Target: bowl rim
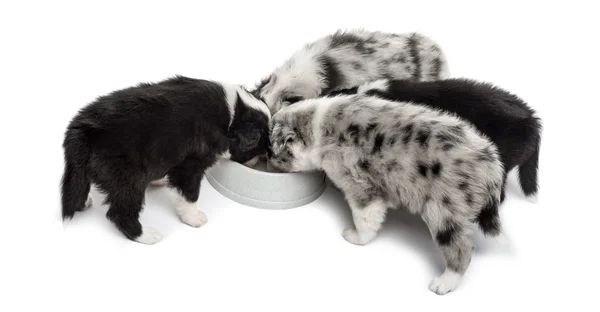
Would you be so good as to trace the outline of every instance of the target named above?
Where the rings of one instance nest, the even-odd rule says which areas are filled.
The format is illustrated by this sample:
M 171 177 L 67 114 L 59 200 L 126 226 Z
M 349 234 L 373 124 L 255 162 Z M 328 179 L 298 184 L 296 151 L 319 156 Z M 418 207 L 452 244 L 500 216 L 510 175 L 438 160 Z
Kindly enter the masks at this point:
M 301 175 L 310 174 L 314 172 L 318 172 L 320 171 L 316 171 L 294 172 L 268 172 L 252 168 L 245 166 L 239 162 L 233 161 L 230 159 L 224 158 L 220 160 L 231 163 L 232 163 L 239 168 L 240 167 L 244 170 L 251 173 L 251 174 L 255 174 L 269 176 L 278 176 L 276 177 L 295 175 Z

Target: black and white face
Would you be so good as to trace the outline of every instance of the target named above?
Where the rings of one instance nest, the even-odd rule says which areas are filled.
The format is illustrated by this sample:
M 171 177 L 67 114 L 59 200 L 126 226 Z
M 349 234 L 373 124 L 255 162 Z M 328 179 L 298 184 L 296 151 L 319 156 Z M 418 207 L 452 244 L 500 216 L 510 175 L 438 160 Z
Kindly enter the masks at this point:
M 229 137 L 230 147 L 229 145 L 230 160 L 238 162 L 251 167 L 256 164 L 259 158 L 267 154 L 269 143 L 269 128 L 270 114 L 266 104 L 257 99 L 245 90 L 240 90 L 235 104 L 234 118 L 230 126 Z
M 327 86 L 320 74 L 318 73 L 322 71 L 320 63 L 315 61 L 309 54 L 305 55 L 297 55 L 293 62 L 287 62 L 267 78 L 261 82 L 255 91 L 255 95 L 263 100 L 267 105 L 272 115 L 284 108 L 292 105 L 300 101 L 317 97 L 321 94 L 321 90 Z

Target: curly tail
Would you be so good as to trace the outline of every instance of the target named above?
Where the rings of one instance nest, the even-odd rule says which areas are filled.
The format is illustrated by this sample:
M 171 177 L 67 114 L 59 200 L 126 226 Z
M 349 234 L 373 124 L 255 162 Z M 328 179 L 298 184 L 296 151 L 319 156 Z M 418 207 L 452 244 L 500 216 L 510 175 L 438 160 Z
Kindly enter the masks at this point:
M 85 135 L 82 130 L 75 128 L 68 128 L 63 145 L 65 152 L 65 168 L 61 184 L 62 216 L 63 220 L 72 218 L 76 212 L 84 209 L 86 205 L 86 201 L 90 190 L 91 184 L 87 171 L 90 149 Z

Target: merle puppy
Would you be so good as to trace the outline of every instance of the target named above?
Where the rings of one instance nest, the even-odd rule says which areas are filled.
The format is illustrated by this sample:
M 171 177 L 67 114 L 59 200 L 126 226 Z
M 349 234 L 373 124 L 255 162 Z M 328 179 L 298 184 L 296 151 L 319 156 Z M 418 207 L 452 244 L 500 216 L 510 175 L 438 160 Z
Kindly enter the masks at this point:
M 367 82 L 383 78 L 392 79 L 412 79 L 418 81 L 438 80 L 449 76 L 446 58 L 441 48 L 432 40 L 418 33 L 395 34 L 377 31 L 355 30 L 341 31 L 341 30 L 306 45 L 296 52 L 285 62 L 266 78 L 261 81 L 252 92 L 266 102 L 273 114 L 280 109 L 303 99 L 313 98 L 330 91 L 354 87 Z
M 384 221 L 387 209 L 402 207 L 422 217 L 443 253 L 447 264 L 445 272 L 431 281 L 428 289 L 440 295 L 456 289 L 469 264 L 474 245 L 469 235 L 476 226 L 487 236 L 502 238 L 498 211 L 503 173 L 503 169 L 495 145 L 468 123 L 450 114 L 407 103 L 398 103 L 379 98 L 359 95 L 339 96 L 305 100 L 283 109 L 273 116 L 269 159 L 274 167 L 287 172 L 322 170 L 344 194 L 351 209 L 355 227 L 350 227 L 343 231 L 343 237 L 350 243 L 362 245 L 373 240 Z
M 88 195 L 91 183 L 95 183 L 106 196 L 106 203 L 110 205 L 107 216 L 127 238 L 144 244 L 154 244 L 163 237 L 157 230 L 140 224 L 139 217 L 144 201 L 146 186 L 151 182 L 158 184 L 167 183 L 178 199 L 176 209 L 180 219 L 185 223 L 197 228 L 207 222 L 207 218 L 195 205 L 199 195 L 200 183 L 206 169 L 213 165 L 220 157 L 230 157 L 232 161 L 245 162 L 267 152 L 270 115 L 267 106 L 241 87 L 204 80 L 178 76 L 156 83 L 144 83 L 102 96 L 79 112 L 68 125 L 63 145 L 65 161 L 65 167 L 62 182 L 62 219 L 71 219 L 75 213 L 92 205 Z
M 418 82 L 406 80 L 380 80 L 368 83 L 357 87 L 329 93 L 330 97 L 337 94 L 363 94 L 377 96 L 394 101 L 419 103 L 434 108 L 453 113 L 470 122 L 496 144 L 505 170 L 501 202 L 505 197 L 505 183 L 508 172 L 517 166 L 521 188 L 527 197 L 534 198 L 538 191 L 538 164 L 542 125 L 534 110 L 529 107 L 521 98 L 505 90 L 491 84 L 462 78 L 457 78 L 427 82 Z

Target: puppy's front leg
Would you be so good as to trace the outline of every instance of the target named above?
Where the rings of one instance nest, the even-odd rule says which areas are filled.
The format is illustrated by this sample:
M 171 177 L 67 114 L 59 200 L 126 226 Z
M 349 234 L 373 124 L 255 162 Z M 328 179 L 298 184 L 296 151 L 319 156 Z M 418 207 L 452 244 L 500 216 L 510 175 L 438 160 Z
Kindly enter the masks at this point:
M 373 200 L 365 205 L 361 205 L 356 201 L 352 199 L 348 200 L 352 212 L 355 228 L 352 227 L 345 229 L 342 235 L 347 241 L 353 244 L 362 245 L 366 244 L 374 239 L 382 225 L 383 221 L 384 221 L 387 208 L 383 201 L 379 199 Z
M 207 222 L 207 216 L 195 206 L 198 199 L 200 191 L 200 184 L 206 168 L 210 167 L 217 159 L 207 158 L 188 157 L 181 163 L 170 170 L 168 174 L 169 182 L 169 188 L 174 196 L 176 204 L 176 211 L 182 222 L 194 227 L 199 227 L 203 225 Z

